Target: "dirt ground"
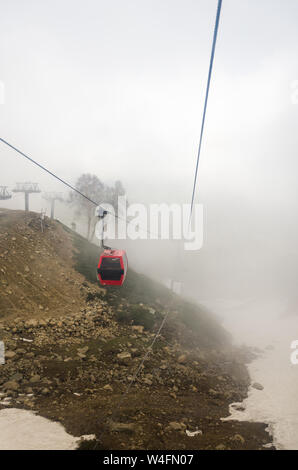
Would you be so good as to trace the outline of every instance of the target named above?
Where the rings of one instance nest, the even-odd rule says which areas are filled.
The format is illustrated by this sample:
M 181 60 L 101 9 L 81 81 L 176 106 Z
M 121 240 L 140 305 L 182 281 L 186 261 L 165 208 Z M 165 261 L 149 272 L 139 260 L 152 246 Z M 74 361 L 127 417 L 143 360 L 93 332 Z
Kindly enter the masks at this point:
M 11 211 L 0 209 L 0 318 L 16 317 L 20 315 L 24 318 L 42 317 L 49 312 L 53 315 L 69 313 L 83 306 L 83 299 L 79 287 L 83 281 L 82 276 L 73 269 L 73 249 L 70 238 L 66 237 L 62 226 L 56 225 L 47 220 L 45 232 L 41 232 L 39 217 L 22 211 Z
M 264 423 L 222 422 L 221 418 L 227 416 L 229 403 L 243 401 L 250 382 L 245 363 L 253 357 L 252 351 L 232 348 L 228 337 L 214 318 L 182 301 L 170 304 L 167 291 L 147 282 L 144 293 L 143 277 L 132 273 L 124 290 L 112 291 L 100 288 L 77 270 L 87 258 L 86 249 L 97 252 L 97 247 L 79 248 L 80 240 L 74 243 L 74 235 L 57 223 L 48 221 L 45 232 L 41 232 L 37 215 L 0 210 L 0 265 L 1 279 L 0 306 L 0 340 L 4 341 L 6 349 L 6 364 L 0 367 L 0 409 L 8 406 L 36 410 L 43 416 L 61 422 L 68 432 L 76 436 L 95 434 L 96 440 L 82 443 L 81 448 L 92 449 L 263 449 L 271 440 Z M 170 308 L 169 320 L 151 351 L 150 345 L 163 317 Z M 148 350 L 150 351 L 135 381 L 133 378 Z M 196 431 L 197 435 L 192 437 L 187 434 Z

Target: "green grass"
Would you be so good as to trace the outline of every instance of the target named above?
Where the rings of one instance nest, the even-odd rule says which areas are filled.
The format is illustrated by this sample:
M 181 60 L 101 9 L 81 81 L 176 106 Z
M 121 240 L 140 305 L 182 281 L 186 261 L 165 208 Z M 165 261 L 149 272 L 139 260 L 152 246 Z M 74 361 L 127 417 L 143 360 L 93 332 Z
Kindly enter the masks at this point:
M 216 316 L 204 308 L 173 294 L 169 289 L 148 277 L 129 268 L 124 285 L 120 287 L 108 287 L 104 296 L 105 301 L 115 308 L 116 316 L 119 322 L 130 324 L 142 325 L 148 330 L 154 329 L 161 320 L 162 316 L 167 309 L 175 310 L 175 314 L 171 314 L 171 321 L 182 323 L 188 329 L 195 333 L 199 344 L 203 347 L 221 347 L 229 342 L 230 337 L 220 324 Z M 64 226 L 62 227 L 73 236 L 75 267 L 89 281 L 98 285 L 96 270 L 101 251 L 99 247 L 89 242 L 83 237 Z M 100 290 L 97 294 L 91 294 L 87 296 L 87 301 L 93 300 L 97 296 L 102 299 L 103 294 Z M 156 311 L 155 315 L 149 312 L 146 306 L 153 307 Z
M 141 325 L 146 329 L 151 330 L 155 325 L 157 321 L 161 321 L 162 317 L 159 311 L 153 314 L 144 307 L 139 305 L 132 305 L 123 310 L 117 310 L 116 315 L 118 321 L 130 324 Z

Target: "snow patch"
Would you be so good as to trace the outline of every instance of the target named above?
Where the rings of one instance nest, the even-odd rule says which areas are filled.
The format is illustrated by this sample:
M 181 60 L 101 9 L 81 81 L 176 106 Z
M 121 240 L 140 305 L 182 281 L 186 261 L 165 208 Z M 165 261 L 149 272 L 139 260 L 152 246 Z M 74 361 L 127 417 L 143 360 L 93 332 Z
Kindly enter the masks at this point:
M 74 437 L 67 433 L 61 424 L 51 421 L 40 416 L 36 416 L 36 412 L 12 408 L 0 410 L 0 450 L 71 450 L 76 449 L 81 439 Z

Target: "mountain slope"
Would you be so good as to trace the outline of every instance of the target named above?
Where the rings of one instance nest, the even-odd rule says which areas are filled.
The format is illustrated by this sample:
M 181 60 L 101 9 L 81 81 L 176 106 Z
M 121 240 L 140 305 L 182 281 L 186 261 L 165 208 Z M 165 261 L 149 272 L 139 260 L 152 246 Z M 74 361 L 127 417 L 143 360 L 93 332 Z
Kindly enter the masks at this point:
M 57 315 L 61 313 L 71 312 L 83 305 L 84 298 L 79 288 L 84 279 L 73 269 L 72 245 L 64 230 L 58 224 L 47 219 L 45 231 L 41 231 L 39 215 L 32 213 L 25 213 L 21 211 L 10 211 L 1 209 L 0 214 L 0 319 L 19 315 L 24 318 L 37 316 L 41 317 L 49 313 Z
M 68 432 L 76 436 L 95 433 L 97 441 L 83 446 L 110 449 L 203 449 L 217 448 L 238 449 L 259 448 L 271 440 L 262 423 L 222 422 L 220 417 L 227 416 L 229 403 L 242 400 L 246 396 L 249 379 L 244 363 L 248 352 L 231 348 L 227 334 L 213 316 L 199 307 L 172 295 L 169 290 L 130 269 L 125 286 L 120 289 L 103 289 L 94 281 L 99 249 L 59 223 L 46 219 L 45 231 L 41 232 L 38 214 L 15 211 L 0 211 L 1 308 L 0 327 L 0 340 L 5 343 L 6 363 L 0 366 L 0 409 L 8 406 L 36 410 L 43 416 L 62 422 Z M 166 312 L 169 312 L 168 321 L 151 349 L 151 343 Z M 190 438 L 185 430 L 195 431 L 197 427 L 202 433 Z M 139 373 L 132 384 L 132 379 L 139 368 Z

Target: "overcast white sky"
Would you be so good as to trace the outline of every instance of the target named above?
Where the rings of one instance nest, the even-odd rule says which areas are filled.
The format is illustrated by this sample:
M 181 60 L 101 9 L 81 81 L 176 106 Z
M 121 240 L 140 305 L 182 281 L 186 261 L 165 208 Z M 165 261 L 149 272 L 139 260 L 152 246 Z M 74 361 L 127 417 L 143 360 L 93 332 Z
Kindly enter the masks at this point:
M 179 196 L 186 200 L 190 197 L 213 29 L 217 2 L 212 0 L 183 0 L 35 1 L 2 1 L 0 24 L 0 78 L 5 86 L 5 103 L 0 106 L 1 136 L 73 182 L 81 172 L 92 172 L 107 180 L 123 179 L 133 199 L 144 200 L 174 198 L 179 187 Z M 251 184 L 275 198 L 275 187 L 288 191 L 296 171 L 297 125 L 298 107 L 291 103 L 291 82 L 297 79 L 298 3 L 294 0 L 224 0 L 208 111 L 199 182 L 204 192 L 216 188 L 249 194 Z M 25 175 L 42 182 L 42 176 L 1 144 L 1 184 L 23 180 Z
M 1 4 L 0 31 L 0 79 L 5 85 L 5 103 L 0 106 L 0 135 L 72 183 L 83 172 L 94 173 L 108 183 L 120 178 L 127 188 L 129 199 L 135 202 L 189 201 L 191 194 L 217 0 L 71 0 L 37 1 L 3 0 Z M 288 219 L 296 220 L 297 206 L 297 184 L 298 104 L 293 105 L 291 84 L 298 79 L 298 2 L 294 0 L 223 0 L 223 4 L 199 175 L 197 200 L 204 203 L 208 211 L 209 222 L 206 243 L 215 243 L 223 250 L 233 234 L 246 243 L 247 230 L 267 214 L 266 227 L 274 232 L 280 227 L 275 210 L 288 212 Z M 31 180 L 39 182 L 43 190 L 64 189 L 0 143 L 0 184 L 12 185 L 17 181 Z M 267 234 L 259 235 L 260 249 L 264 246 Z M 231 206 L 220 216 L 224 204 Z M 41 205 L 36 195 L 34 208 Z

